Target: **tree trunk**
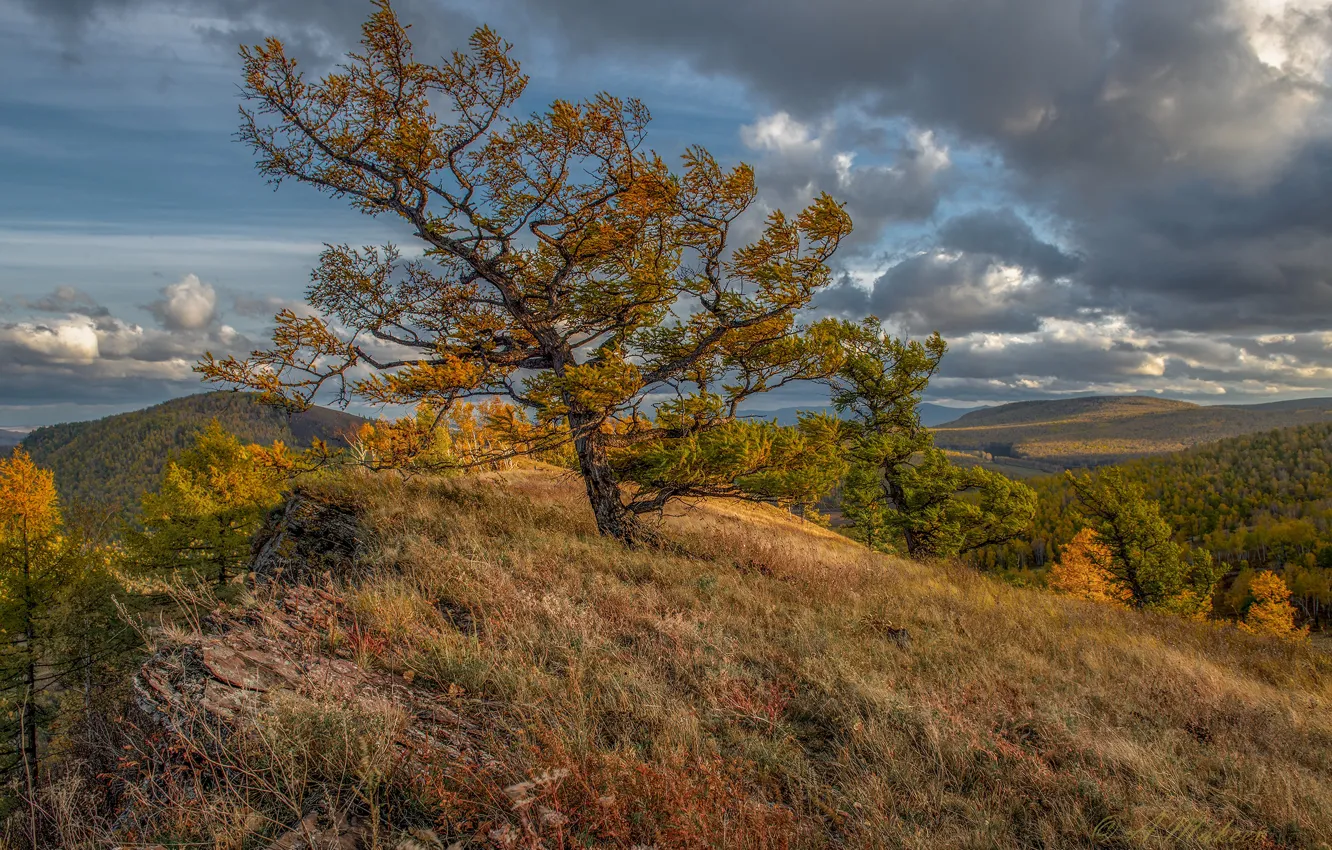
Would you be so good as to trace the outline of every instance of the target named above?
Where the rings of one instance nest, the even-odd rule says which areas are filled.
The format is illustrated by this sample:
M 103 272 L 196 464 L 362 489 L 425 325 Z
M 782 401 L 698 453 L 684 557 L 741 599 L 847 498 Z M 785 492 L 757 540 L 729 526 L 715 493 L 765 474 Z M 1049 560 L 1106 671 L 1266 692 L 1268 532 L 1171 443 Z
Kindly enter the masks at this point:
M 25 768 L 27 789 L 30 801 L 34 799 L 34 774 L 37 763 L 36 688 L 35 606 L 32 589 L 31 544 L 28 538 L 25 518 L 22 534 L 23 558 L 23 592 L 24 606 L 23 610 L 25 655 L 25 697 L 22 709 L 21 751 Z
M 596 426 L 594 418 L 571 415 L 569 421 L 581 473 L 600 534 L 612 537 L 629 546 L 639 545 L 644 539 L 643 528 L 634 515 L 626 509 L 621 498 L 620 487 L 616 481 L 607 456 L 606 447 Z
M 886 468 L 883 472 L 883 488 L 885 499 L 892 510 L 902 516 L 907 515 L 907 502 L 905 490 L 894 476 L 891 470 Z M 903 525 L 902 532 L 908 556 L 916 559 L 922 555 L 922 542 L 909 526 Z

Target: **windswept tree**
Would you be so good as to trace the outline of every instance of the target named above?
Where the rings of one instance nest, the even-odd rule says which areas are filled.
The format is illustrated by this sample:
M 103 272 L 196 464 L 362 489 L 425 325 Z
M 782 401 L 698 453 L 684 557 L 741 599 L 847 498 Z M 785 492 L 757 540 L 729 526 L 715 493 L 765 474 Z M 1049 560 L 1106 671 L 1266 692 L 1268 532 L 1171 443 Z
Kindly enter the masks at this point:
M 1109 554 L 1104 566 L 1112 582 L 1134 608 L 1147 608 L 1201 618 L 1211 612 L 1213 590 L 1222 572 L 1207 551 L 1190 548 L 1174 541 L 1171 527 L 1161 515 L 1158 503 L 1146 497 L 1142 486 L 1127 479 L 1120 470 L 1110 467 L 1096 476 L 1065 474 L 1077 496 L 1077 511 L 1093 530 Z
M 680 174 L 644 145 L 650 117 L 642 103 L 602 94 L 581 103 L 558 101 L 543 113 L 521 116 L 515 107 L 528 82 L 506 43 L 487 27 L 474 32 L 468 50 L 434 64 L 417 60 L 405 28 L 387 3 L 381 1 L 363 28 L 362 48 L 321 80 L 307 78 L 277 39 L 242 51 L 246 99 L 240 136 L 257 152 L 259 170 L 274 181 L 296 180 L 349 203 L 366 214 L 396 216 L 408 224 L 424 253 L 408 261 L 397 248 L 328 247 L 313 272 L 307 298 L 315 313 L 280 312 L 272 347 L 243 359 L 206 357 L 199 368 L 208 379 L 261 390 L 269 401 L 301 408 L 328 387 L 341 399 L 390 404 L 428 403 L 441 410 L 461 398 L 503 396 L 533 415 L 523 445 L 547 448 L 572 440 L 599 531 L 627 542 L 641 538 L 640 515 L 660 509 L 664 499 L 728 489 L 735 469 L 751 473 L 764 462 L 731 463 L 672 481 L 669 493 L 644 480 L 629 489 L 622 472 L 644 464 L 613 462 L 615 453 L 646 454 L 733 424 L 741 401 L 789 382 L 827 374 L 829 345 L 802 333 L 795 314 L 832 280 L 827 262 L 852 226 L 842 206 L 824 194 L 793 219 L 774 211 L 755 241 L 738 247 L 731 232 L 757 199 L 751 167 L 723 168 L 700 146 L 686 151 Z
M 1035 494 L 1030 488 L 980 466 L 958 467 L 933 445 L 932 433 L 920 421 L 918 408 L 923 392 L 939 366 L 947 346 L 937 332 L 923 341 L 903 341 L 887 333 L 876 317 L 858 324 L 844 323 L 835 334 L 841 349 L 838 370 L 825 380 L 832 390 L 832 404 L 849 418 L 844 428 L 849 440 L 851 470 L 843 482 L 843 511 L 853 534 L 872 547 L 883 548 L 899 543 L 912 558 L 954 556 L 1012 539 L 1029 528 L 1035 511 Z

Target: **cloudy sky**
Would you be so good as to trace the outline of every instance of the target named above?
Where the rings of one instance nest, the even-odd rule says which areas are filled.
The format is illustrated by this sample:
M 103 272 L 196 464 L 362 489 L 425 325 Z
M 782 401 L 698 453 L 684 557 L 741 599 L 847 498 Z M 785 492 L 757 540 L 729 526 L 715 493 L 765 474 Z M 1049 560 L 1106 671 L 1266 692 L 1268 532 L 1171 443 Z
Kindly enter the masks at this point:
M 853 240 L 837 258 L 840 285 L 820 298 L 818 311 L 856 317 L 875 312 L 905 334 L 941 331 L 952 346 L 932 400 L 958 404 L 1135 391 L 1218 404 L 1332 394 L 1332 5 L 1314 0 L 545 0 L 398 0 L 421 51 L 437 55 L 462 43 L 475 25 L 488 22 L 513 43 L 533 81 L 524 102 L 534 110 L 555 97 L 580 98 L 602 90 L 643 99 L 655 115 L 651 145 L 670 156 L 695 142 L 756 167 L 766 207 L 795 208 L 822 189 L 846 201 L 857 225 Z M 239 43 L 280 34 L 311 68 L 325 67 L 354 42 L 369 2 L 345 0 L 0 0 L 0 327 L 0 427 L 88 418 L 199 390 L 190 368 L 200 352 L 245 350 L 264 339 L 274 308 L 299 300 L 321 243 L 408 240 L 392 222 L 359 216 L 301 186 L 271 190 L 253 170 L 249 151 L 235 141 Z

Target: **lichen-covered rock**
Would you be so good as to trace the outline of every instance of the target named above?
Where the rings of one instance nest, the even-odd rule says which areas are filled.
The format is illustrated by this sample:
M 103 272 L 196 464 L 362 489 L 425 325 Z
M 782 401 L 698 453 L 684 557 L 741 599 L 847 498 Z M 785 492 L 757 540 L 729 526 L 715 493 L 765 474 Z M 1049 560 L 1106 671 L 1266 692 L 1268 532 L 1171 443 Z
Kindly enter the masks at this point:
M 365 554 L 369 537 L 353 507 L 298 489 L 270 517 L 255 539 L 253 546 L 252 574 L 257 582 L 281 581 L 287 583 L 303 582 L 325 573 L 343 576 L 354 570 Z

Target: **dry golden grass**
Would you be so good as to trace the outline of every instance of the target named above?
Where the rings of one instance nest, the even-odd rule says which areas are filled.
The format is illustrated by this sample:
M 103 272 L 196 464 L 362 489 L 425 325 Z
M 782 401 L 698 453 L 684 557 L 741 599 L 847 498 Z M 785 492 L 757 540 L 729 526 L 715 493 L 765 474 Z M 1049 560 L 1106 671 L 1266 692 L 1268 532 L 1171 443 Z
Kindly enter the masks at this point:
M 1000 584 L 957 567 L 913 564 L 870 553 L 840 536 L 760 505 L 704 504 L 664 518 L 665 550 L 629 551 L 597 537 L 578 480 L 546 470 L 522 470 L 470 480 L 358 478 L 331 486 L 356 495 L 378 537 L 375 576 L 350 592 L 358 618 L 388 639 L 369 662 L 456 697 L 457 711 L 491 732 L 479 744 L 495 757 L 487 771 L 454 771 L 446 760 L 415 789 L 441 837 L 519 846 L 792 847 L 1327 847 L 1332 839 L 1332 666 L 1321 652 L 1208 625 L 1119 610 Z

